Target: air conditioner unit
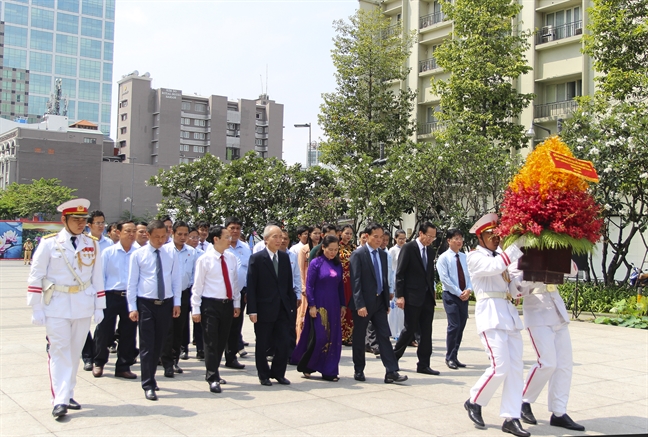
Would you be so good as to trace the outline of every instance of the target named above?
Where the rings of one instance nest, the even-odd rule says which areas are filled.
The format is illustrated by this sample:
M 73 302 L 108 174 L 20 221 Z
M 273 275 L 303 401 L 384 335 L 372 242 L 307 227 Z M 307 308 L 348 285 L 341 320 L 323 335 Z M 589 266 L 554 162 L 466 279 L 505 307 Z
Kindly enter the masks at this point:
M 545 42 L 553 41 L 555 37 L 554 28 L 553 26 L 546 26 L 542 28 L 542 41 Z
M 579 35 L 582 34 L 582 28 L 576 28 L 575 31 L 575 35 Z

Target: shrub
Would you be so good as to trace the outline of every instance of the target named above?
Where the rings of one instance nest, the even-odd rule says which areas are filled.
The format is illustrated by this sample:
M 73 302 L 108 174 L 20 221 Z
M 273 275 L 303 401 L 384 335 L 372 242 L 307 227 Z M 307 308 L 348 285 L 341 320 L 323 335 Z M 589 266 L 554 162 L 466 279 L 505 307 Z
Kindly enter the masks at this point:
M 633 297 L 636 299 L 636 289 L 625 284 L 621 285 L 607 285 L 590 282 L 567 282 L 559 286 L 559 291 L 566 304 L 567 309 L 572 310 L 573 304 L 575 287 L 579 287 L 578 296 L 578 307 L 583 311 L 588 311 L 596 313 L 609 313 L 619 301 Z

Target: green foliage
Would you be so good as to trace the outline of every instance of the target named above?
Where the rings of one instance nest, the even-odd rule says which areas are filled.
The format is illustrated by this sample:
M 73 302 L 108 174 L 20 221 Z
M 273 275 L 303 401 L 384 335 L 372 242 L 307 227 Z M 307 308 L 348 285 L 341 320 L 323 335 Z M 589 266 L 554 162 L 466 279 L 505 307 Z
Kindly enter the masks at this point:
M 636 289 L 625 285 L 609 285 L 599 284 L 592 282 L 567 282 L 558 286 L 559 292 L 565 302 L 568 309 L 572 309 L 574 302 L 574 295 L 576 287 L 578 287 L 578 308 L 584 311 L 590 311 L 596 313 L 609 313 L 618 301 L 631 298 L 636 295 Z
M 345 193 L 349 208 L 348 216 L 356 220 L 356 228 L 369 218 L 384 222 L 392 222 L 401 218 L 402 210 L 397 191 L 391 189 L 394 178 L 388 167 L 401 161 L 394 151 L 396 146 L 405 144 L 414 131 L 414 123 L 410 119 L 415 93 L 398 85 L 406 79 L 409 72 L 404 66 L 409 54 L 415 32 L 404 36 L 400 25 L 390 26 L 389 20 L 378 10 L 370 11 L 360 10 L 346 22 L 341 20 L 334 23 L 336 30 L 332 59 L 335 67 L 336 91 L 322 95 L 324 102 L 320 108 L 319 122 L 327 138 L 321 145 L 321 161 L 337 169 L 340 182 Z M 381 157 L 381 147 L 388 162 L 387 166 L 375 165 L 374 161 Z
M 620 101 L 631 100 L 629 101 L 645 100 L 648 95 L 648 57 L 645 56 L 648 45 L 648 2 L 633 0 L 593 0 L 594 7 L 588 9 L 588 26 L 589 34 L 584 35 L 585 46 L 584 51 L 593 58 L 595 70 L 601 74 L 595 77 L 601 92 L 605 97 Z
M 615 303 L 610 312 L 619 316 L 613 317 L 602 316 L 595 319 L 595 323 L 602 324 L 607 324 L 640 329 L 648 329 L 648 302 L 645 298 L 638 302 L 636 297 L 632 295 L 632 297 L 618 301 Z
M 149 184 L 161 187 L 163 200 L 159 208 L 159 215 L 171 214 L 177 218 L 193 223 L 204 220 L 210 223 L 222 223 L 227 216 L 238 216 L 243 222 L 244 231 L 260 230 L 270 221 L 279 221 L 290 227 L 336 220 L 344 212 L 345 206 L 341 191 L 337 185 L 331 170 L 319 167 L 302 170 L 299 164 L 287 166 L 285 162 L 276 158 L 264 159 L 251 152 L 227 165 L 211 154 L 190 163 L 175 166 L 168 170 L 162 170 L 149 180 Z
M 14 182 L 8 186 L 6 190 L 0 192 L 0 218 L 4 219 L 27 218 L 31 218 L 38 213 L 42 213 L 45 219 L 54 219 L 58 213 L 57 210 L 58 205 L 74 198 L 73 194 L 76 190 L 61 185 L 61 181 L 55 178 L 51 179 L 42 179 L 34 180 L 29 184 L 19 184 Z
M 532 233 L 526 233 L 525 247 L 529 248 L 546 249 L 571 248 L 573 253 L 577 255 L 588 255 L 593 249 L 595 245 L 585 238 L 581 239 L 576 239 L 568 235 L 547 230 L 543 230 L 538 236 Z M 505 238 L 502 247 L 505 249 L 517 240 L 521 236 L 518 234 L 511 234 Z

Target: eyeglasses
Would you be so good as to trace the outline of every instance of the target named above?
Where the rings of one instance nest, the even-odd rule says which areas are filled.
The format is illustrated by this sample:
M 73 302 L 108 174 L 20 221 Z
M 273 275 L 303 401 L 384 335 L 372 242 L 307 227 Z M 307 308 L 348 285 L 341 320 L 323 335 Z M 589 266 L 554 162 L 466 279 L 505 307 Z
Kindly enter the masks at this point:
M 104 222 L 93 222 L 92 225 L 95 225 L 101 227 L 105 226 L 107 224 Z
M 199 237 L 197 236 L 192 236 L 187 238 L 190 240 L 199 240 Z

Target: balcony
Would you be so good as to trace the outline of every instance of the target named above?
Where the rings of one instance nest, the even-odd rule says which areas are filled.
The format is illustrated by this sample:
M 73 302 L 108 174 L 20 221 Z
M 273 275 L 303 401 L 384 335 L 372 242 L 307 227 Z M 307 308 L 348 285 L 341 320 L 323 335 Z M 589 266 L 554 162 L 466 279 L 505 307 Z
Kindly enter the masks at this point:
M 436 59 L 432 58 L 424 60 L 420 61 L 419 62 L 419 73 L 421 73 L 439 68 Z
M 392 25 L 381 31 L 381 38 L 385 38 L 400 34 L 401 28 L 400 23 L 398 24 Z
M 422 29 L 429 27 L 445 20 L 445 14 L 440 11 L 435 13 L 420 17 L 419 20 L 419 28 Z
M 583 25 L 582 20 L 577 21 L 557 26 L 544 26 L 536 35 L 536 45 L 538 45 L 574 36 L 581 35 L 583 31 Z
M 534 107 L 534 119 L 547 118 L 569 114 L 575 110 L 578 104 L 575 100 L 569 100 L 565 101 L 536 105 Z
M 420 135 L 428 135 L 436 131 L 440 128 L 440 124 L 437 122 L 430 122 L 426 123 L 419 123 L 418 125 L 417 134 Z

